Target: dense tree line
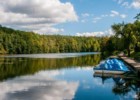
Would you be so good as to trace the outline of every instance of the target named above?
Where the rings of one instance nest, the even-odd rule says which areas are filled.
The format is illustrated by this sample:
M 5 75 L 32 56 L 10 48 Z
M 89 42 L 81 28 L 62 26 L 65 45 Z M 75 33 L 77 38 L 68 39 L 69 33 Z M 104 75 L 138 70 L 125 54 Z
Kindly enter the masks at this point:
M 27 32 L 16 30 L 9 28 L 5 28 L 7 27 L 0 26 L 0 54 L 22 54 L 39 53 L 51 53 L 68 52 L 87 52 L 100 51 L 100 45 L 97 39 L 93 37 L 81 37 L 71 36 L 53 35 L 41 35 L 31 32 Z

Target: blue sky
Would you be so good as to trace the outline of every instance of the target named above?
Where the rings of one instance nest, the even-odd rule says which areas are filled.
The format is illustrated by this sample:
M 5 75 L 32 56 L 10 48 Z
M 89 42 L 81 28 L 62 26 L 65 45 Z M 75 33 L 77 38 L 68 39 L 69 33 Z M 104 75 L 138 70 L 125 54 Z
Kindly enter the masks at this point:
M 140 12 L 140 7 L 131 7 L 129 6 L 132 4 L 133 0 L 127 0 L 128 4 L 128 5 L 124 6 L 123 3 L 127 1 L 125 0 L 101 0 L 103 1 L 97 0 L 61 0 L 62 2 L 66 2 L 68 1 L 72 3 L 78 16 L 79 17 L 78 22 L 68 23 L 64 24 L 63 27 L 63 28 L 68 31 L 65 33 L 69 34 L 82 33 L 88 33 L 86 32 L 93 34 L 93 32 L 104 32 L 109 30 L 110 28 L 111 30 L 111 25 L 115 23 L 119 23 L 123 22 L 123 21 L 127 23 L 128 22 L 132 22 L 136 19 L 133 18 L 137 15 L 136 14 Z M 117 14 L 113 16 L 113 14 L 111 17 L 112 12 L 118 12 L 119 14 L 119 15 Z M 138 5 L 140 6 L 140 4 Z
M 136 19 L 133 18 L 137 15 L 136 14 L 140 13 L 140 0 L 29 0 L 2 0 L 4 1 L 0 1 L 0 21 L 2 25 L 10 27 L 17 29 L 28 31 L 33 31 L 40 34 L 61 34 L 65 35 L 94 36 L 98 36 L 109 35 L 113 34 L 111 30 L 111 25 L 115 23 L 121 23 L 123 20 L 126 24 L 128 22 L 132 22 Z

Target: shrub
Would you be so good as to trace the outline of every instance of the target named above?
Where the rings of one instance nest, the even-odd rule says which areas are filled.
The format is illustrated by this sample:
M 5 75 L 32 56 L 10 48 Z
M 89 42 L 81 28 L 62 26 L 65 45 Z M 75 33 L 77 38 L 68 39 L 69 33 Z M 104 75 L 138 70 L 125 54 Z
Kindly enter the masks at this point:
M 140 62 L 140 52 L 138 52 L 134 54 L 134 59 L 139 60 Z

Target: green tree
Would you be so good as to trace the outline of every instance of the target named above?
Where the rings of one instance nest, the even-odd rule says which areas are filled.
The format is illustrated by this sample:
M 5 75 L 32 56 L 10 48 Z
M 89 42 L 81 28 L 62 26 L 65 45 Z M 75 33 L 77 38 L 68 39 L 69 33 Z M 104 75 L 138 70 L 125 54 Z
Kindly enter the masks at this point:
M 16 54 L 21 54 L 40 53 L 49 53 L 66 52 L 89 52 L 100 51 L 100 44 L 98 39 L 94 37 L 83 37 L 71 36 L 53 35 L 42 35 L 36 34 L 32 32 L 27 32 L 16 30 L 9 28 L 5 28 L 7 27 L 0 26 L 0 43 L 1 53 Z
M 126 24 L 122 23 L 118 23 L 120 24 L 116 24 L 112 25 L 112 29 L 114 30 L 116 37 L 121 38 L 123 40 L 124 48 L 125 49 L 127 49 L 128 55 L 129 57 L 130 55 L 130 49 L 135 47 L 134 46 L 134 45 L 136 41 L 136 37 L 134 31 L 134 25 L 130 23 Z

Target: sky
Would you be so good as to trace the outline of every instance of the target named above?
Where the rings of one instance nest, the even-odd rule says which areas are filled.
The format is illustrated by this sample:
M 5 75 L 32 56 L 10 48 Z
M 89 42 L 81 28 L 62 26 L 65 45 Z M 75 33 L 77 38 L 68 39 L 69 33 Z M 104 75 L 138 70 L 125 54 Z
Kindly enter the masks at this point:
M 59 34 L 63 35 L 84 36 L 106 36 L 114 34 L 112 33 L 114 32 L 110 29 L 112 24 L 125 22 L 126 23 L 132 23 L 136 20 L 134 18 L 139 12 L 140 14 L 140 0 L 0 0 L 0 24 L 4 26 L 20 30 L 28 31 L 32 31 L 39 34 Z

